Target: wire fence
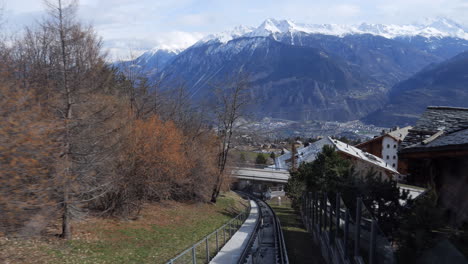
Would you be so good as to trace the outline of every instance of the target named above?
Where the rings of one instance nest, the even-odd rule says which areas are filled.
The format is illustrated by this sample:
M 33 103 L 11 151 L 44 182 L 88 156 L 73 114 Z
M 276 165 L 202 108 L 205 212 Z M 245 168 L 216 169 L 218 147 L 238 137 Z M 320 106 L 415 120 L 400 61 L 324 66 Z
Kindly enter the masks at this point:
M 396 263 L 392 247 L 385 235 L 380 229 L 377 222 L 369 211 L 364 205 L 359 197 L 355 202 L 355 206 L 349 208 L 344 202 L 339 194 L 329 196 L 325 193 L 313 193 L 307 192 L 302 195 L 301 213 L 304 224 L 315 240 L 321 249 L 322 255 L 327 262 L 336 264 L 347 263 L 392 264 Z
M 216 230 L 188 248 L 173 258 L 168 261 L 167 264 L 185 264 L 208 263 L 230 239 L 239 229 L 242 225 L 249 215 L 251 207 L 250 204 L 250 199 L 246 208 L 235 217 L 225 224 Z

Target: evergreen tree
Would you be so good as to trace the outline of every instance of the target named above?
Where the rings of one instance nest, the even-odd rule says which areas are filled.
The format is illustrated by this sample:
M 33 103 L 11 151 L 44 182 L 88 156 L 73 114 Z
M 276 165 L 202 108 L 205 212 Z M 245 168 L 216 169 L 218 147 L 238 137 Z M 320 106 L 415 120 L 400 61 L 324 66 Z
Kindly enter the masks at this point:
M 304 190 L 316 192 L 327 192 L 333 203 L 335 193 L 340 193 L 347 207 L 353 212 L 356 208 L 356 198 L 361 197 L 365 206 L 379 222 L 379 226 L 390 239 L 399 227 L 401 217 L 407 209 L 401 205 L 409 202 L 408 193 L 400 191 L 395 181 L 383 179 L 372 170 L 363 175 L 356 174 L 352 165 L 348 160 L 344 159 L 335 151 L 333 147 L 326 145 L 313 162 L 309 163 L 302 163 L 297 170 L 291 170 L 291 177 L 288 182 L 286 190 L 288 196 L 292 199 L 295 206 L 299 205 L 301 195 Z
M 272 153 L 271 151 L 270 158 L 274 160 L 276 157 L 275 153 L 273 152 Z
M 259 153 L 256 158 L 256 159 L 255 163 L 258 164 L 266 164 L 267 160 L 263 154 L 261 153 Z

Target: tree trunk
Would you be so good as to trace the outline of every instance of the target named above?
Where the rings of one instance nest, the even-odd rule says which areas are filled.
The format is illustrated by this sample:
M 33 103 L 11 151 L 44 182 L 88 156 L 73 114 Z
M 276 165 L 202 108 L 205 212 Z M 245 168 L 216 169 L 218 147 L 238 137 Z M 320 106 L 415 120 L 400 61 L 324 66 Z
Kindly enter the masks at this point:
M 69 201 L 68 197 L 69 199 L 68 187 L 64 192 L 63 212 L 62 219 L 62 232 L 61 237 L 67 240 L 71 239 L 72 234 L 71 233 L 70 214 Z

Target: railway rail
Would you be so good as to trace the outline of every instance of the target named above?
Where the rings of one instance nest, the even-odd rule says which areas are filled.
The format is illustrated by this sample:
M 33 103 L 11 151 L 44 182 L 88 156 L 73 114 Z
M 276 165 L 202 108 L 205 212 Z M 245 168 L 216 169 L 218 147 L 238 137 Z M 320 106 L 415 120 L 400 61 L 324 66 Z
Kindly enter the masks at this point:
M 274 211 L 267 203 L 253 195 L 242 193 L 257 203 L 259 210 L 259 217 L 253 232 L 239 259 L 238 264 L 270 264 L 274 263 L 279 264 L 288 264 L 289 262 L 280 221 L 279 220 Z

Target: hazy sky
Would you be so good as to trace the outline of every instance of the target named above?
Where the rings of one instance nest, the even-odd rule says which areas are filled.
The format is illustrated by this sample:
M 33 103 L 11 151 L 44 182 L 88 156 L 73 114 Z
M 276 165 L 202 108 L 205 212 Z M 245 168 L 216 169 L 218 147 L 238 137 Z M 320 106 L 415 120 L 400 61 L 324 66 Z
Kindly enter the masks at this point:
M 131 49 L 136 53 L 162 45 L 182 48 L 192 44 L 207 34 L 226 30 L 238 25 L 258 26 L 265 18 L 290 19 L 297 22 L 314 23 L 358 23 L 363 22 L 404 24 L 438 16 L 448 17 L 464 25 L 468 25 L 468 0 L 307 0 L 149 0 L 80 0 L 79 14 L 83 21 L 93 23 L 98 33 L 104 38 L 105 47 L 110 49 L 113 56 L 128 56 Z M 44 15 L 44 6 L 42 0 L 0 0 L 3 4 L 4 18 L 7 28 L 18 31 L 23 27 L 33 23 Z

